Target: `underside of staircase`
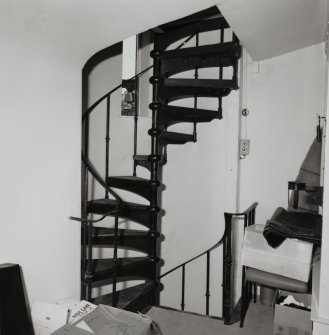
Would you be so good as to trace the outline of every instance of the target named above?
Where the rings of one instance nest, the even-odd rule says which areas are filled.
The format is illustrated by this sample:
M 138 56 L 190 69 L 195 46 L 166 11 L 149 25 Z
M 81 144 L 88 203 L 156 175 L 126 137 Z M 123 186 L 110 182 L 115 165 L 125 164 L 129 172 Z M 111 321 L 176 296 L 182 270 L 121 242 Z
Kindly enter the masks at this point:
M 150 306 L 158 305 L 161 287 L 160 278 L 160 241 L 159 220 L 161 216 L 161 209 L 159 205 L 159 188 L 162 184 L 161 170 L 167 162 L 167 145 L 183 145 L 189 142 L 197 142 L 196 133 L 181 133 L 168 130 L 168 128 L 179 123 L 192 123 L 195 129 L 197 123 L 203 123 L 222 118 L 222 98 L 238 88 L 238 63 L 241 53 L 240 44 L 234 33 L 227 38 L 229 26 L 216 7 L 205 10 L 177 21 L 160 26 L 153 30 L 154 40 L 154 49 L 151 54 L 153 61 L 153 75 L 150 81 L 153 86 L 153 100 L 150 106 L 152 113 L 152 125 L 148 132 L 151 139 L 151 147 L 149 152 L 135 153 L 132 158 L 133 165 L 147 169 L 150 173 L 150 179 L 138 177 L 135 170 L 132 175 L 100 177 L 93 167 L 88 155 L 89 131 L 88 118 L 95 106 L 83 109 L 82 181 L 82 226 L 81 297 L 97 304 L 106 304 L 132 311 L 144 311 Z M 88 193 L 88 180 L 92 176 L 105 188 L 105 198 L 91 199 Z M 218 44 L 199 45 L 199 34 L 218 30 Z M 127 202 L 117 194 L 117 189 L 133 193 L 145 199 L 148 204 Z M 199 97 L 214 98 L 218 99 L 218 108 L 214 110 L 197 108 Z M 133 221 L 141 225 L 145 229 L 118 229 L 118 221 L 122 218 Z M 217 74 L 217 79 L 199 79 L 198 70 L 211 67 Z M 93 258 L 94 248 L 113 249 L 113 256 L 109 258 Z M 90 218 L 99 217 L 112 217 L 114 225 L 110 227 L 100 227 Z M 145 255 L 140 257 L 118 257 L 118 249 L 139 251 Z M 194 99 L 194 108 L 176 106 L 175 101 L 186 98 Z M 110 284 L 112 289 L 110 293 L 94 296 L 92 290 Z M 186 71 L 194 71 L 194 79 L 179 78 L 179 74 Z M 192 37 L 195 41 L 195 47 L 183 47 Z M 224 78 L 224 68 L 231 69 L 230 78 Z M 110 53 L 117 54 L 115 45 Z M 133 284 L 137 279 L 143 282 L 137 285 Z M 117 289 L 118 283 L 123 283 L 123 288 Z M 102 99 L 110 99 L 111 92 Z

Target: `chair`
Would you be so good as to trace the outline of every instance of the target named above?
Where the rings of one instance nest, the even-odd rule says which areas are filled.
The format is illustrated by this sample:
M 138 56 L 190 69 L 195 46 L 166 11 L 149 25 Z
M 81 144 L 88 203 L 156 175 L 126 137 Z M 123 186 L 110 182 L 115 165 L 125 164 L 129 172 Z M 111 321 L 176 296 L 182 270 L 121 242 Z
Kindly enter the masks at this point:
M 249 267 L 243 266 L 242 275 L 242 285 L 241 302 L 240 323 L 240 327 L 243 327 L 245 318 L 250 302 L 253 298 L 255 303 L 257 298 L 257 285 L 267 288 L 284 290 L 297 293 L 309 293 L 309 287 L 308 283 L 275 274 L 274 274 Z

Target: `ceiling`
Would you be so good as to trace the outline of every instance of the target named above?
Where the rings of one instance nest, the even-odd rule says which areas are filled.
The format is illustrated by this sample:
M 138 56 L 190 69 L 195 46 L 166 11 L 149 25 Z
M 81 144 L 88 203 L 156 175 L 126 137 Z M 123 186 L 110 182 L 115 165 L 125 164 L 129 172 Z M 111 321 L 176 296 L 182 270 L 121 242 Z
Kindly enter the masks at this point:
M 218 7 L 229 23 L 254 61 L 263 60 L 280 55 L 315 44 L 322 42 L 325 38 L 327 15 L 327 0 L 223 0 L 219 0 Z

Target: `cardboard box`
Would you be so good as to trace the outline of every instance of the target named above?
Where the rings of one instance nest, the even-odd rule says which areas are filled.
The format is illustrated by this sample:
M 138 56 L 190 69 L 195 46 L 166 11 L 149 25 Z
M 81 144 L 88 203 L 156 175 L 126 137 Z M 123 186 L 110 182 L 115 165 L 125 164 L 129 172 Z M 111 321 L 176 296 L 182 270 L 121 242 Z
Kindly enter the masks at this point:
M 295 239 L 286 239 L 278 248 L 272 248 L 267 242 L 263 235 L 264 225 L 255 224 L 246 228 L 244 237 L 242 253 L 242 264 L 256 269 L 306 282 L 308 282 L 312 257 L 313 244 L 311 243 Z
M 104 305 L 100 305 L 73 324 L 67 324 L 56 331 L 51 335 L 89 335 L 93 334 L 100 335 L 151 335 L 158 333 L 152 330 L 152 321 L 150 318 L 140 314 L 133 313 Z
M 53 304 L 39 301 L 35 301 L 32 306 L 32 310 L 31 311 L 34 330 L 35 335 L 48 335 L 52 333 L 57 329 L 62 326 L 66 324 L 68 317 L 68 308 L 57 304 Z
M 274 306 L 274 324 L 273 335 L 312 335 L 312 329 L 311 312 L 288 306 L 280 305 L 276 303 Z M 291 295 L 299 302 L 303 302 L 307 306 L 311 306 L 311 295 L 307 294 L 301 294 L 293 293 L 281 290 L 277 295 L 277 299 L 281 296 L 286 296 Z

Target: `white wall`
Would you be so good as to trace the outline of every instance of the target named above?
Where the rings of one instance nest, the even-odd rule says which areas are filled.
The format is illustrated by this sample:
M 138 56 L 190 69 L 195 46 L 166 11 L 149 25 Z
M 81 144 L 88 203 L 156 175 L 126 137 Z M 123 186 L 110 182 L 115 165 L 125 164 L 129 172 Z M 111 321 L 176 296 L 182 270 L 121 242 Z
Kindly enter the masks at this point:
M 265 224 L 267 220 L 278 206 L 287 207 L 287 182 L 296 178 L 301 164 L 316 135 L 317 114 L 322 114 L 324 106 L 325 59 L 323 51 L 323 46 L 319 44 L 264 61 L 258 63 L 259 70 L 257 74 L 257 64 L 249 63 L 247 76 L 248 80 L 244 88 L 246 96 L 245 107 L 249 108 L 250 114 L 246 120 L 242 120 L 242 133 L 251 140 L 250 155 L 241 161 L 240 207 L 241 211 L 252 201 L 256 200 L 260 202 L 257 212 L 257 223 Z
M 247 118 L 241 116 L 241 124 L 240 137 L 250 139 L 250 155 L 239 161 L 239 170 L 238 203 L 239 211 L 243 211 L 254 201 L 259 202 L 256 212 L 256 223 L 263 224 L 270 218 L 277 207 L 287 208 L 288 180 L 295 180 L 306 154 L 316 135 L 317 114 L 323 115 L 324 108 L 325 60 L 322 43 L 264 61 L 253 63 L 248 57 L 246 61 L 247 66 L 243 71 L 244 80 L 241 98 L 241 106 L 251 111 Z M 240 230 L 237 237 L 237 248 L 241 250 L 242 244 L 242 231 Z M 239 272 L 241 252 L 237 251 L 237 267 Z M 241 279 L 238 275 L 237 280 L 237 290 L 239 291 Z
M 98 1 L 96 5 L 86 0 L 63 1 L 39 0 L 2 0 L 0 6 L 1 38 L 0 73 L 0 109 L 1 113 L 0 138 L 1 165 L 0 182 L 1 191 L 0 200 L 2 212 L 0 245 L 0 262 L 14 262 L 22 265 L 30 302 L 36 299 L 52 301 L 68 296 L 79 298 L 80 241 L 79 224 L 68 222 L 68 215 L 79 215 L 80 197 L 80 149 L 81 105 L 81 70 L 88 58 L 96 52 L 129 36 L 212 5 L 216 1 L 167 1 L 141 0 L 137 8 L 134 1 Z M 126 17 L 135 17 L 127 21 Z

